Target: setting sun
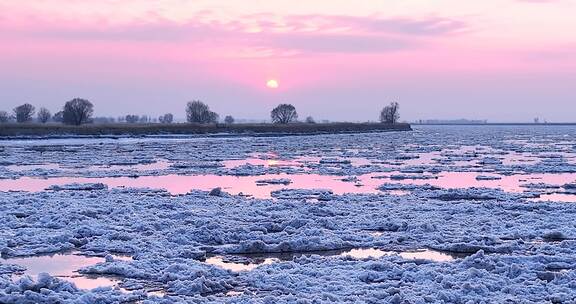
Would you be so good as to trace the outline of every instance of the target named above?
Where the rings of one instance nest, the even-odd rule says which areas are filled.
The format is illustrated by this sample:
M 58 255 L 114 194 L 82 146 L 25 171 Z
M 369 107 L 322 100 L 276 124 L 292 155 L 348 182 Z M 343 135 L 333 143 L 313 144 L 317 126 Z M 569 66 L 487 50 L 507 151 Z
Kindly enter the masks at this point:
M 277 80 L 272 79 L 267 81 L 266 85 L 268 88 L 275 89 L 279 87 L 279 84 Z

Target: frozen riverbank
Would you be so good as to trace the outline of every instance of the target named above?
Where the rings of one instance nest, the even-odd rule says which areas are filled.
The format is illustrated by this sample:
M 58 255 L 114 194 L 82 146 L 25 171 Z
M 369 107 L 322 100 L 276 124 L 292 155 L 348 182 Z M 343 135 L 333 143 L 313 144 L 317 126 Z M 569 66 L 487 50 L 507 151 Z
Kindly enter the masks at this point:
M 216 134 L 224 137 L 237 135 L 248 136 L 273 136 L 307 134 L 305 135 L 320 134 L 358 133 L 371 132 L 400 131 L 411 131 L 410 125 L 405 123 L 390 124 L 374 123 L 320 123 L 308 124 L 304 123 L 282 124 L 176 124 L 123 124 L 90 124 L 79 126 L 74 126 L 58 124 L 3 124 L 0 130 L 0 138 L 52 137 L 95 136 L 133 136 L 156 135 L 205 135 Z

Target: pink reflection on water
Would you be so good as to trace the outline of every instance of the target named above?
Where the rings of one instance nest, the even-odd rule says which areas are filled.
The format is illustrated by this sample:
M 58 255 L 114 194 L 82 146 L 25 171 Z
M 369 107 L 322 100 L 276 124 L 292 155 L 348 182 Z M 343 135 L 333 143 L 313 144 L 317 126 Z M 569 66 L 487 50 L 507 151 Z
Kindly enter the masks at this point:
M 554 193 L 552 194 L 546 194 L 542 195 L 538 198 L 530 199 L 531 201 L 542 202 L 561 202 L 572 203 L 576 203 L 576 194 Z
M 55 277 L 74 283 L 78 288 L 85 289 L 92 289 L 100 287 L 116 286 L 119 281 L 110 278 L 85 276 L 78 274 L 78 269 L 104 262 L 104 258 L 96 257 L 92 257 L 70 254 L 55 254 L 57 255 L 34 256 L 18 258 L 1 259 L 2 263 L 19 265 L 27 268 L 23 275 L 28 275 L 37 280 L 39 273 L 47 273 Z
M 342 256 L 350 257 L 354 259 L 378 259 L 385 256 L 399 255 L 402 259 L 411 260 L 417 259 L 422 260 L 427 260 L 437 262 L 448 262 L 453 261 L 455 257 L 447 253 L 426 249 L 410 251 L 387 251 L 375 248 L 355 248 L 357 249 L 324 251 L 295 253 L 268 253 L 249 255 L 256 258 L 245 263 L 240 262 L 228 261 L 222 256 L 216 256 L 206 259 L 205 263 L 219 267 L 228 270 L 236 272 L 251 271 L 263 265 L 267 265 L 284 261 L 291 261 L 297 257 L 313 255 L 318 255 L 327 257 L 334 256 Z
M 225 168 L 234 168 L 239 167 L 245 165 L 259 166 L 272 167 L 298 167 L 304 165 L 295 161 L 282 160 L 272 159 L 259 159 L 255 158 L 253 159 L 230 160 L 226 160 L 222 162 Z
M 100 277 L 78 276 L 73 277 L 67 277 L 61 278 L 74 284 L 77 288 L 89 290 L 102 287 L 112 287 L 117 285 L 119 281 L 112 279 L 104 277 Z
M 437 179 L 423 180 L 409 180 L 393 181 L 399 183 L 421 185 L 428 184 L 443 188 L 459 188 L 482 187 L 495 189 L 499 188 L 507 192 L 513 192 L 518 193 L 529 189 L 521 187 L 522 184 L 537 183 L 543 183 L 557 185 L 563 185 L 574 181 L 576 178 L 576 173 L 555 173 L 533 174 L 526 174 L 507 176 L 499 176 L 503 179 L 497 180 L 477 180 L 476 177 L 481 174 L 474 172 L 443 172 L 439 174 Z
M 270 192 L 286 188 L 293 189 L 331 189 L 335 194 L 354 193 L 377 193 L 376 187 L 381 183 L 367 177 L 365 187 L 358 187 L 352 183 L 340 181 L 337 176 L 333 176 L 309 174 L 296 175 L 280 174 L 270 174 L 258 176 L 231 176 L 203 175 L 187 176 L 181 175 L 147 176 L 136 178 L 123 177 L 113 178 L 68 178 L 70 177 L 41 179 L 26 177 L 14 180 L 0 180 L 0 191 L 28 191 L 35 192 L 42 191 L 52 185 L 63 185 L 73 183 L 103 183 L 113 188 L 120 187 L 130 187 L 141 188 L 145 187 L 166 189 L 172 194 L 184 194 L 194 189 L 208 191 L 219 186 L 229 193 L 249 195 L 259 198 L 270 198 Z M 256 181 L 263 179 L 280 179 L 288 178 L 293 181 L 289 186 L 283 185 L 257 185 Z
M 380 258 L 384 256 L 388 256 L 396 254 L 403 258 L 408 260 L 417 259 L 421 259 L 433 261 L 438 262 L 446 262 L 453 261 L 455 258 L 445 253 L 440 252 L 431 250 L 427 250 L 410 251 L 402 252 L 386 251 L 378 249 L 370 248 L 362 248 L 360 249 L 354 249 L 345 252 L 340 255 L 343 256 L 348 256 L 357 259 L 376 259 Z
M 558 185 L 562 185 L 576 181 L 576 174 L 572 173 L 554 174 L 553 173 L 505 176 L 501 176 L 501 180 L 477 180 L 476 177 L 481 174 L 473 172 L 444 172 L 439 174 L 437 179 L 415 180 L 409 179 L 392 181 L 388 179 L 391 175 L 398 174 L 398 171 L 387 174 L 369 174 L 358 176 L 360 186 L 354 183 L 344 182 L 341 176 L 336 176 L 312 174 L 272 174 L 256 176 L 202 175 L 187 176 L 183 175 L 143 176 L 138 178 L 120 177 L 96 178 L 78 178 L 64 177 L 43 179 L 27 177 L 13 180 L 0 180 L 0 191 L 24 191 L 39 192 L 53 185 L 63 185 L 73 183 L 103 183 L 112 188 L 124 187 L 143 188 L 162 188 L 175 195 L 187 193 L 193 189 L 208 191 L 214 188 L 219 187 L 232 194 L 250 195 L 257 198 L 271 198 L 270 192 L 282 189 L 327 189 L 338 195 L 349 193 L 357 194 L 366 193 L 379 193 L 377 187 L 386 182 L 417 185 L 429 184 L 443 188 L 459 188 L 482 187 L 495 189 L 499 188 L 505 191 L 518 193 L 528 190 L 520 185 L 531 183 L 542 183 Z M 268 184 L 258 186 L 257 181 L 263 179 L 289 179 L 293 182 L 289 185 Z M 403 192 L 394 193 L 394 195 L 403 195 L 408 194 Z M 376 179 L 375 175 L 381 177 Z
M 280 261 L 275 258 L 267 258 L 263 260 L 258 263 L 249 263 L 243 264 L 245 263 L 232 262 L 224 261 L 223 257 L 216 256 L 206 259 L 205 263 L 223 268 L 223 269 L 235 272 L 248 271 L 254 270 L 254 269 L 263 265 L 267 265 Z
M 306 167 L 310 164 L 320 164 L 321 160 L 326 159 L 321 157 L 307 156 L 299 157 L 289 160 L 279 159 L 275 156 L 271 157 L 262 158 L 252 158 L 237 160 L 228 160 L 222 161 L 225 168 L 235 168 L 246 164 L 253 165 L 259 165 L 267 167 L 273 167 L 277 166 L 284 167 Z M 372 160 L 366 158 L 354 157 L 347 157 L 345 158 L 339 157 L 329 158 L 339 161 L 347 161 L 353 166 L 359 167 L 373 164 Z M 335 162 L 334 166 L 340 166 L 341 164 Z M 330 163 L 325 163 L 324 166 L 329 167 Z

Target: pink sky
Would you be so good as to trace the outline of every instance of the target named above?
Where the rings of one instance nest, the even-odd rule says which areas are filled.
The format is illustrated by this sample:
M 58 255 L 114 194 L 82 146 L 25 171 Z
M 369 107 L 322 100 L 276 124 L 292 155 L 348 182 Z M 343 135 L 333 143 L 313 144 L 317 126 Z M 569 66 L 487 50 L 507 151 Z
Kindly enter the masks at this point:
M 156 116 L 170 111 L 181 117 L 187 100 L 201 99 L 222 115 L 230 114 L 239 118 L 267 118 L 270 108 L 281 101 L 296 104 L 302 117 L 312 115 L 318 119 L 351 120 L 376 119 L 379 107 L 395 99 L 401 103 L 403 120 L 427 118 L 472 118 L 496 121 L 527 121 L 537 116 L 553 121 L 574 121 L 573 112 L 576 96 L 573 86 L 576 80 L 576 17 L 576 0 L 491 0 L 481 1 L 437 0 L 433 1 L 415 0 L 376 1 L 372 0 L 258 1 L 206 0 L 197 1 L 175 0 L 84 0 L 0 1 L 0 110 L 8 110 L 25 101 L 55 111 L 66 101 L 77 96 L 91 99 L 96 106 L 96 114 L 118 116 L 130 113 Z M 281 87 L 277 90 L 266 89 L 265 84 L 268 79 L 277 79 Z

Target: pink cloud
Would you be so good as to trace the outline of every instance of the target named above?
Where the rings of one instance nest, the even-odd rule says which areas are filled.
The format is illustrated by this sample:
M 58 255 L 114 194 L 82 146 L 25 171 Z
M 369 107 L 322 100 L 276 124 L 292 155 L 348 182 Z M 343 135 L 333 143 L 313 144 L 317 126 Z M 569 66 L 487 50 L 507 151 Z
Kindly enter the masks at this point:
M 465 22 L 435 17 L 424 19 L 364 17 L 312 15 L 298 16 L 279 16 L 268 14 L 242 16 L 236 20 L 224 21 L 210 20 L 200 21 L 193 18 L 185 22 L 176 22 L 157 17 L 151 21 L 135 21 L 128 23 L 110 25 L 106 23 L 87 20 L 79 22 L 71 20 L 45 20 L 41 18 L 31 17 L 14 22 L 9 19 L 2 22 L 1 37 L 14 39 L 42 41 L 91 41 L 113 43 L 150 43 L 181 44 L 199 47 L 228 50 L 251 49 L 261 56 L 267 54 L 261 50 L 273 50 L 272 55 L 282 54 L 286 56 L 305 53 L 378 53 L 418 47 L 423 43 L 422 37 L 431 37 L 437 39 L 463 31 L 467 28 Z

